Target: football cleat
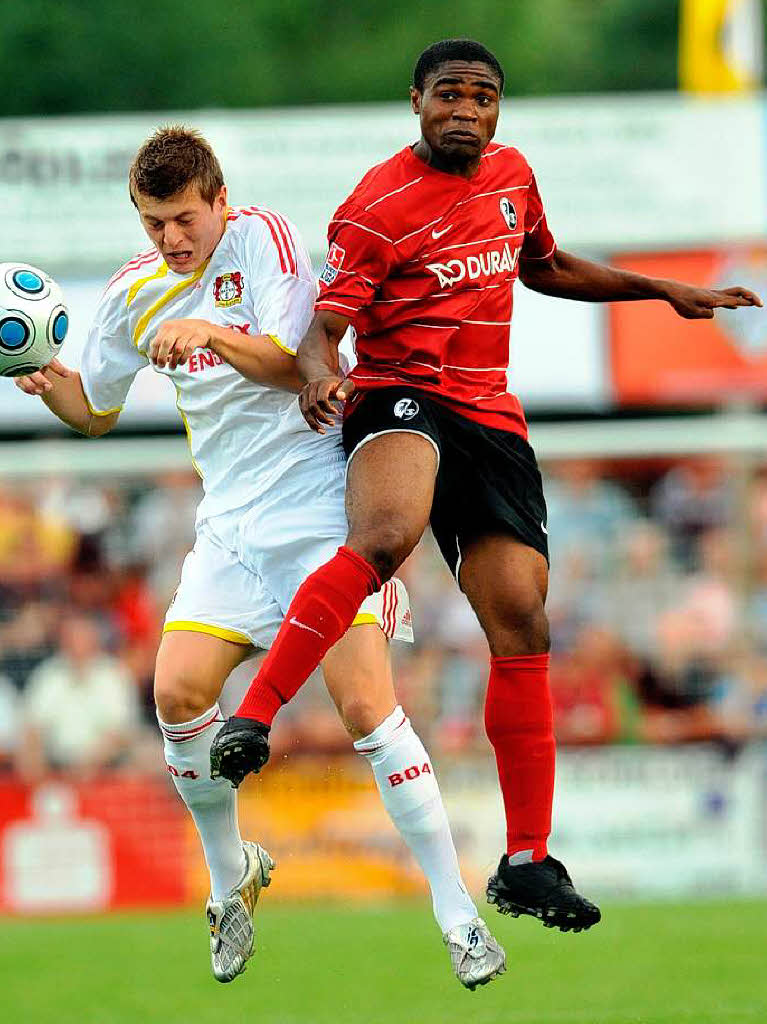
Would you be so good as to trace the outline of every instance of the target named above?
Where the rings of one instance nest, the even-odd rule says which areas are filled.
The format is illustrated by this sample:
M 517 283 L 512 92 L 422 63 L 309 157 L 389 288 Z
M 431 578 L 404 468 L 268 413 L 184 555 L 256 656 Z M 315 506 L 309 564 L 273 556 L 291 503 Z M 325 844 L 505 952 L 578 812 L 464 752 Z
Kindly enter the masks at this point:
M 494 875 L 487 882 L 487 902 L 495 905 L 500 913 L 517 917 L 523 914 L 538 918 L 547 927 L 556 927 L 565 932 L 569 931 L 578 932 L 589 928 L 601 921 L 601 913 L 598 907 L 576 892 L 565 866 L 550 855 L 541 861 L 509 866 L 508 856 L 504 854 Z
M 206 910 L 210 931 L 210 945 L 212 969 L 215 979 L 223 983 L 229 982 L 244 971 L 247 960 L 254 954 L 254 935 L 253 916 L 256 904 L 262 888 L 268 887 L 271 881 L 270 872 L 276 867 L 275 862 L 264 848 L 253 842 L 243 842 L 243 848 L 246 859 L 246 867 L 243 879 L 220 901 L 207 900 Z
M 478 917 L 466 924 L 458 925 L 443 935 L 443 940 L 449 951 L 453 969 L 459 981 L 472 992 L 478 985 L 484 985 L 506 971 L 506 952 L 494 938 L 483 920 Z
M 233 787 L 237 788 L 249 772 L 258 773 L 269 758 L 269 746 L 268 741 L 269 727 L 255 719 L 233 716 L 227 720 L 214 739 L 210 750 L 211 779 L 217 779 L 223 777 L 230 781 Z

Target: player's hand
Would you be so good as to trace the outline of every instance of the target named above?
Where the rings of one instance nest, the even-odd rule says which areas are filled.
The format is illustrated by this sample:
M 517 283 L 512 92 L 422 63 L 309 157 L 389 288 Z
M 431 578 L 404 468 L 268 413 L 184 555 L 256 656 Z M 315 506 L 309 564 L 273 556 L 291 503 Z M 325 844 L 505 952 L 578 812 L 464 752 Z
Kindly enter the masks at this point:
M 237 788 L 249 772 L 258 773 L 269 758 L 269 747 L 268 743 L 269 727 L 254 719 L 236 716 L 231 716 L 226 722 L 211 743 L 210 758 L 211 778 L 215 780 L 222 777 L 230 781 L 233 787 Z
M 167 321 L 163 323 L 150 343 L 148 352 L 150 360 L 158 367 L 167 367 L 173 371 L 179 365 L 185 364 L 195 349 L 209 347 L 211 340 L 211 323 L 201 319 L 186 318 Z
M 679 316 L 688 319 L 712 319 L 716 308 L 734 309 L 740 307 L 761 307 L 763 303 L 759 296 L 747 289 L 737 286 L 721 290 L 703 289 L 675 282 L 669 282 L 666 296 L 667 300 Z
M 26 394 L 33 396 L 41 396 L 51 391 L 54 386 L 49 376 L 56 375 L 63 378 L 75 376 L 76 371 L 67 367 L 54 357 L 49 364 L 34 373 L 14 378 L 15 385 Z
M 324 425 L 334 426 L 342 405 L 353 393 L 355 389 L 353 381 L 336 376 L 326 376 L 310 382 L 304 387 L 299 396 L 299 407 L 310 428 L 321 434 L 325 433 Z

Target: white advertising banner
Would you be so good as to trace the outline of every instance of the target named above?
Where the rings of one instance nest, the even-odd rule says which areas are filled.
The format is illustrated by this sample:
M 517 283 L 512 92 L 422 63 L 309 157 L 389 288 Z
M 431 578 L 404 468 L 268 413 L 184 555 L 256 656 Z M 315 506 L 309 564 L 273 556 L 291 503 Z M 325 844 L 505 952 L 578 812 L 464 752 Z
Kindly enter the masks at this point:
M 368 168 L 418 138 L 418 124 L 405 101 L 395 104 L 230 112 L 196 112 L 0 120 L 0 258 L 25 260 L 64 276 L 92 269 L 107 273 L 146 244 L 127 194 L 127 170 L 137 147 L 157 125 L 180 121 L 201 128 L 220 156 L 234 205 L 257 203 L 274 206 L 296 221 L 315 259 L 324 253 L 326 224 L 332 212 Z M 554 233 L 564 247 L 626 250 L 752 239 L 763 235 L 766 218 L 763 100 L 759 97 L 702 98 L 662 95 L 504 101 L 497 139 L 519 146 L 534 166 Z
M 738 891 L 750 894 L 767 888 L 765 813 L 767 790 L 767 750 L 755 744 L 734 757 L 711 745 L 694 748 L 615 747 L 578 751 L 565 749 L 559 751 L 551 852 L 567 865 L 582 892 L 626 896 L 679 896 Z M 461 838 L 461 855 L 477 875 L 496 863 L 503 841 L 503 814 L 495 774 L 484 765 L 439 766 L 440 781 L 454 833 Z

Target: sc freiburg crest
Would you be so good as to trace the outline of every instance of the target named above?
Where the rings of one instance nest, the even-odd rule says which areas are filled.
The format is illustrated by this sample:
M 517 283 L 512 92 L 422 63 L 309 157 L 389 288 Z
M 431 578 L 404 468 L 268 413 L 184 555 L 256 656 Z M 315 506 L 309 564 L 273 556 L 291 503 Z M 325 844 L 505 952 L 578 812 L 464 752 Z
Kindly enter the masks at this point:
M 504 196 L 500 200 L 500 210 L 503 217 L 510 230 L 515 230 L 518 220 L 516 210 L 514 204 L 509 198 Z
M 216 307 L 228 307 L 242 302 L 243 286 L 243 277 L 241 272 L 229 272 L 216 277 L 213 287 L 215 303 Z

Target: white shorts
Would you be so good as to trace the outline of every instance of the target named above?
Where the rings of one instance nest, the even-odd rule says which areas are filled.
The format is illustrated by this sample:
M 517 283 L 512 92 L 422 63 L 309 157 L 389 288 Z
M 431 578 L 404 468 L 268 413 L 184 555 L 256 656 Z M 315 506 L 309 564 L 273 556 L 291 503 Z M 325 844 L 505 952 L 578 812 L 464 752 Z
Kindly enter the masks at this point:
M 343 503 L 344 483 L 344 463 L 324 463 L 316 467 L 296 469 L 275 494 L 250 505 L 198 522 L 196 543 L 184 562 L 179 586 L 166 615 L 164 631 L 183 630 L 207 633 L 234 642 L 269 649 L 298 587 L 309 574 L 333 557 L 346 538 L 347 526 Z M 403 582 L 395 578 L 362 603 L 354 624 L 378 623 L 388 638 L 414 641 L 408 594 Z

